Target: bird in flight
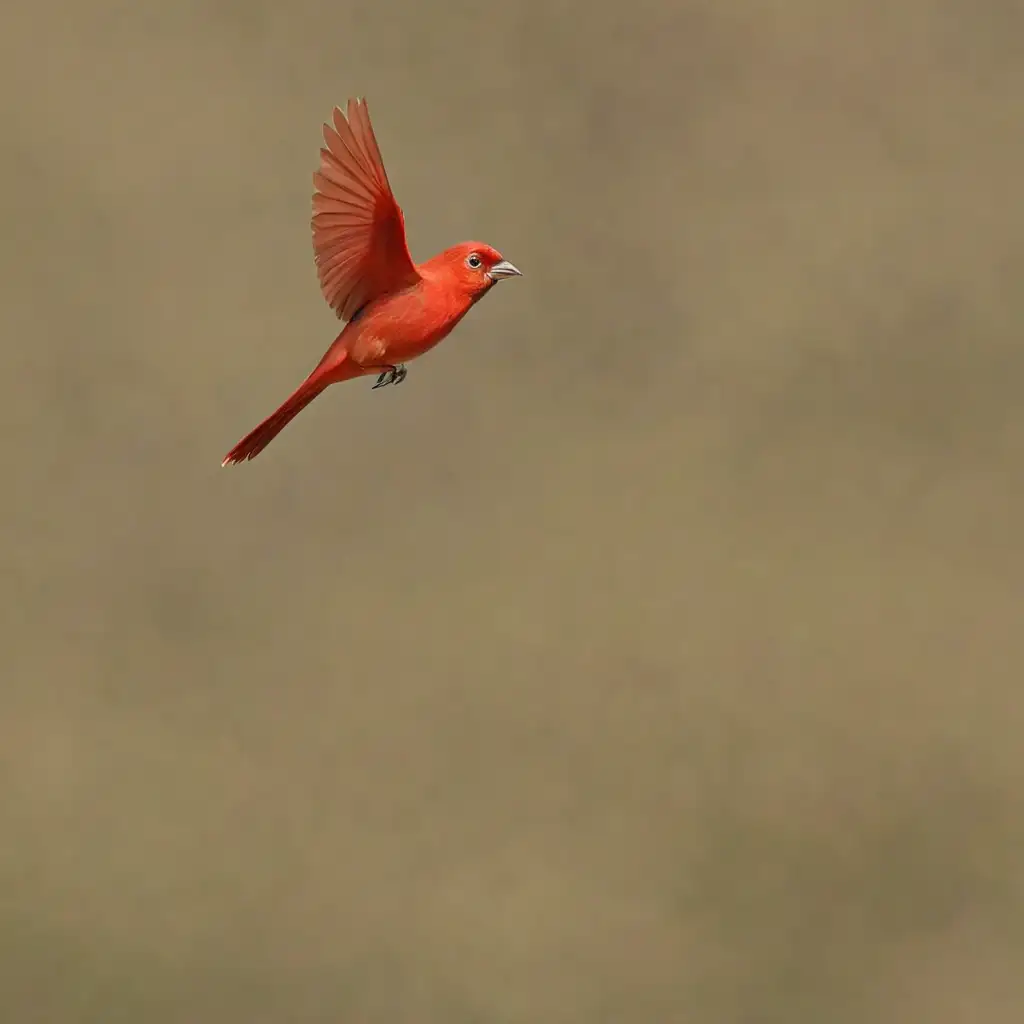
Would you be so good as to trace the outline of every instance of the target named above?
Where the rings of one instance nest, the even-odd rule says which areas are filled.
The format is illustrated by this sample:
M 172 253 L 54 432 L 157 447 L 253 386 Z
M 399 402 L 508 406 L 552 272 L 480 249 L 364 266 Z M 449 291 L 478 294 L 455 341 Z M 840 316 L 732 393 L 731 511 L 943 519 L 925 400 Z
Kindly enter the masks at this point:
M 403 214 L 393 195 L 374 134 L 365 100 L 349 99 L 346 112 L 335 106 L 332 125 L 325 124 L 319 172 L 314 173 L 312 239 L 321 292 L 337 315 L 348 322 L 311 373 L 283 404 L 236 444 L 222 461 L 222 467 L 253 459 L 304 408 L 330 385 L 368 375 L 378 375 L 373 389 L 402 383 L 408 374 L 405 363 L 424 354 L 446 337 L 477 301 L 500 280 L 522 274 L 493 247 L 481 242 L 463 242 L 418 265 L 413 263 L 406 240 Z

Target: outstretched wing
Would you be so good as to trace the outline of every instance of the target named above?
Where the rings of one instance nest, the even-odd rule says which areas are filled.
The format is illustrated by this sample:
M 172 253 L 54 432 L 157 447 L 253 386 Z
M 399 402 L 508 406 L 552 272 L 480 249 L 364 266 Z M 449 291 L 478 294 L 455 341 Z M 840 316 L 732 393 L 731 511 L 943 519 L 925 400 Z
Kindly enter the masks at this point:
M 347 116 L 336 106 L 333 112 L 333 128 L 325 123 L 323 132 L 327 148 L 322 148 L 320 169 L 314 176 L 312 231 L 316 265 L 322 293 L 339 318 L 350 319 L 373 298 L 415 284 L 420 278 L 408 249 L 402 212 L 392 194 L 364 100 L 348 100 Z

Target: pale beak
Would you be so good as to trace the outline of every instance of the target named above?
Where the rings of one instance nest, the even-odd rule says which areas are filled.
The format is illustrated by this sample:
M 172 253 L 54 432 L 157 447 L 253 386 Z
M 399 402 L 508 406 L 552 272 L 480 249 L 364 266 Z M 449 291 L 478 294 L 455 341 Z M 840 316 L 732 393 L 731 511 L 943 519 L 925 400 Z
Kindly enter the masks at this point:
M 492 266 L 487 273 L 492 280 L 497 281 L 503 278 L 518 276 L 522 276 L 521 271 L 507 260 L 502 260 Z

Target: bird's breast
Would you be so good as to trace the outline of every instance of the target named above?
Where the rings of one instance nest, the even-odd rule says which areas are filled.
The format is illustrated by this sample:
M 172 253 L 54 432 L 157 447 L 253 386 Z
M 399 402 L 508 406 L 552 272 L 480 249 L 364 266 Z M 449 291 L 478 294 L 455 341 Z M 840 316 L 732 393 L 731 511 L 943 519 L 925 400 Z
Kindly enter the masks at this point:
M 356 361 L 363 365 L 393 364 L 415 358 L 434 346 L 446 337 L 472 305 L 434 288 L 415 287 L 391 296 L 370 305 L 352 325 L 355 336 L 348 347 Z

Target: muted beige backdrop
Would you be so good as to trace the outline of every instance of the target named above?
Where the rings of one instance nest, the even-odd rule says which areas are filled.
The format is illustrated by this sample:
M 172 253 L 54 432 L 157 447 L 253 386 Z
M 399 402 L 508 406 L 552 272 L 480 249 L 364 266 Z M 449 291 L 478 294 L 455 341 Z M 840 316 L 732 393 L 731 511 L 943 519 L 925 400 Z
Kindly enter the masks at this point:
M 530 0 L 424 3 L 40 1 L 2 14 L 1 114 L 2 686 L 0 693 L 0 1019 L 11 1024 L 349 1024 L 669 1024 L 1016 1024 L 1024 1018 L 1024 567 L 1019 530 L 1024 507 L 1024 211 L 1024 8 L 1010 0 L 576 3 Z M 367 95 L 416 259 L 469 236 L 491 241 L 526 272 L 494 293 L 397 389 L 339 386 L 310 408 L 253 464 L 222 471 L 221 455 L 299 383 L 337 331 L 315 283 L 307 217 L 322 120 L 351 94 Z

